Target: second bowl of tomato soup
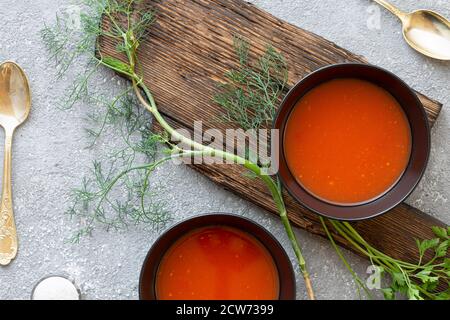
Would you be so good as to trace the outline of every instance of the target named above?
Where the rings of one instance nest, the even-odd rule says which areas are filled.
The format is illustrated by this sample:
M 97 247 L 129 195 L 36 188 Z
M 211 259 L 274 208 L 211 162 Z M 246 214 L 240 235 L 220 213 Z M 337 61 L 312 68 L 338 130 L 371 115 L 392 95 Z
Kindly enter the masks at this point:
M 402 81 L 391 73 L 375 66 L 359 64 L 341 64 L 320 69 L 304 79 L 289 92 L 281 107 L 274 126 L 280 130 L 281 159 L 280 164 L 280 178 L 290 193 L 305 206 L 322 215 L 332 218 L 344 220 L 353 220 L 369 218 L 384 213 L 404 200 L 416 186 L 422 176 L 427 163 L 430 145 L 428 123 L 423 107 L 414 92 Z
M 150 251 L 146 259 L 142 270 L 140 284 L 140 295 L 142 299 L 173 300 L 264 300 L 295 299 L 295 277 L 289 259 L 279 243 L 264 229 L 249 220 L 237 216 L 225 214 L 210 214 L 189 219 L 175 226 L 165 233 L 155 244 Z

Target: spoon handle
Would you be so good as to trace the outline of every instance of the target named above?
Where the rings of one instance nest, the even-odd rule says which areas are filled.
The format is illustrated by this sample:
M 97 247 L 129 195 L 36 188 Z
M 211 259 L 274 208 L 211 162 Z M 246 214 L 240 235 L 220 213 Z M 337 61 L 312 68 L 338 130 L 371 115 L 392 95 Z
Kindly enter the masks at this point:
M 382 6 L 398 17 L 403 22 L 407 15 L 406 13 L 399 9 L 395 6 L 384 0 L 374 0 L 374 1 Z
M 16 257 L 18 246 L 17 235 L 13 213 L 11 179 L 11 162 L 12 137 L 13 135 L 11 130 L 5 130 L 5 144 L 3 176 L 3 189 L 0 207 L 0 265 L 7 265 Z

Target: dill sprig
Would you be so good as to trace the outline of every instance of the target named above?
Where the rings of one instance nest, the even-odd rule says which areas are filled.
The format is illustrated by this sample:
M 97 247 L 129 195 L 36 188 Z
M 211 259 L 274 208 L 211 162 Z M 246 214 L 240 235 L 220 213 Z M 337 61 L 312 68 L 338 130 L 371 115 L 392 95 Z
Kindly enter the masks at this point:
M 270 127 L 272 121 L 274 117 L 281 98 L 285 93 L 288 77 L 288 70 L 286 61 L 283 55 L 276 50 L 272 46 L 268 46 L 264 55 L 258 58 L 257 63 L 251 63 L 249 56 L 250 43 L 240 36 L 234 36 L 234 45 L 239 64 L 238 68 L 228 71 L 225 75 L 228 82 L 219 86 L 221 92 L 214 96 L 214 101 L 222 107 L 226 113 L 223 118 L 229 123 L 235 124 L 241 128 L 246 130 L 251 129 L 257 129 L 263 127 Z
M 77 65 L 84 71 L 75 76 L 75 80 L 69 87 L 67 93 L 58 106 L 62 109 L 69 109 L 82 102 L 90 106 L 92 110 L 88 116 L 89 127 L 84 128 L 90 141 L 88 148 L 94 147 L 107 130 L 114 130 L 119 138 L 113 151 L 108 151 L 106 156 L 94 161 L 89 175 L 83 178 L 81 186 L 72 191 L 72 203 L 67 213 L 70 217 L 79 219 L 82 226 L 69 241 L 78 243 L 83 236 L 90 235 L 96 226 L 101 226 L 106 230 L 117 230 L 141 223 L 158 228 L 171 219 L 165 201 L 158 199 L 162 192 L 161 187 L 150 182 L 151 174 L 154 170 L 153 164 L 158 162 L 157 158 L 158 146 L 164 140 L 161 136 L 153 134 L 150 129 L 151 117 L 138 103 L 131 85 L 125 85 L 118 94 L 102 94 L 96 76 L 100 67 L 106 66 L 115 71 L 122 67 L 116 60 L 95 53 L 98 37 L 110 37 L 118 42 L 117 52 L 125 52 L 122 27 L 116 19 L 109 29 L 101 25 L 101 16 L 120 17 L 134 37 L 134 42 L 128 45 L 136 45 L 146 34 L 155 17 L 154 12 L 146 10 L 142 7 L 140 1 L 132 0 L 123 1 L 109 0 L 83 0 L 79 8 L 79 25 L 74 25 L 73 17 L 63 11 L 57 15 L 55 25 L 45 26 L 41 31 L 41 37 L 47 49 L 51 61 L 55 63 L 56 76 L 59 79 L 66 75 L 72 66 Z
M 81 188 L 74 190 L 74 203 L 67 213 L 73 217 L 82 218 L 83 226 L 70 240 L 75 243 L 79 242 L 82 236 L 90 234 L 96 224 L 100 224 L 108 231 L 126 229 L 131 225 L 137 225 L 141 223 L 157 227 L 171 219 L 166 207 L 166 203 L 154 199 L 162 191 L 148 181 L 151 173 L 157 168 L 151 164 L 133 167 L 118 173 L 111 166 L 106 172 L 100 162 L 94 162 L 91 178 L 84 178 Z

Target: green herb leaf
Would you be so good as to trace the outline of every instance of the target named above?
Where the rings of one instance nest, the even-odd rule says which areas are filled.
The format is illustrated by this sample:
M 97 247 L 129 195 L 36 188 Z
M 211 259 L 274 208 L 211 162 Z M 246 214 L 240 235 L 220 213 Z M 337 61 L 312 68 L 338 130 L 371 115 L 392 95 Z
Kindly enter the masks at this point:
M 450 258 L 445 258 L 444 261 L 444 269 L 450 270 Z
M 418 242 L 420 254 L 423 256 L 427 250 L 434 248 L 435 248 L 439 245 L 440 241 L 440 239 L 438 238 L 433 238 L 435 239 L 424 240 L 420 242 Z
M 418 289 L 413 287 L 409 287 L 408 290 L 407 297 L 408 295 L 409 300 L 423 300 L 423 299 L 420 295 L 420 293 Z
M 383 288 L 385 289 L 381 289 L 381 290 L 383 294 L 385 299 L 388 300 L 395 300 L 395 293 L 393 289 L 391 288 Z
M 414 276 L 418 278 L 424 283 L 434 283 L 438 282 L 439 278 L 438 277 L 430 276 L 431 272 L 431 270 L 423 270 L 421 271 Z
M 445 257 L 447 255 L 450 241 L 448 240 L 446 241 L 444 241 L 439 244 L 435 251 L 437 257 Z
M 403 287 L 405 285 L 405 281 L 403 273 L 399 272 L 393 272 L 391 275 L 393 279 L 393 283 L 399 286 L 399 287 Z
M 440 238 L 445 240 L 448 239 L 447 230 L 444 228 L 439 227 L 435 226 L 431 228 L 432 229 L 435 235 Z

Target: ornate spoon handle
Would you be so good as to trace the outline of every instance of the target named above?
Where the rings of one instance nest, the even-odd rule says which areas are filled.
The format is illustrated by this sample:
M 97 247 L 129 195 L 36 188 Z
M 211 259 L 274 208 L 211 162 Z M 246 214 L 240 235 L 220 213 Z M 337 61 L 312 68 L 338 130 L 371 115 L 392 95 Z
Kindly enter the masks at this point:
M 11 179 L 11 160 L 12 138 L 13 134 L 9 130 L 5 130 L 5 144 L 3 176 L 3 189 L 0 208 L 0 265 L 7 265 L 16 257 L 18 246 L 17 235 L 13 213 Z
M 405 21 L 404 20 L 407 16 L 407 14 L 395 6 L 391 4 L 385 0 L 374 0 L 374 1 L 382 6 L 398 17 L 401 21 Z

